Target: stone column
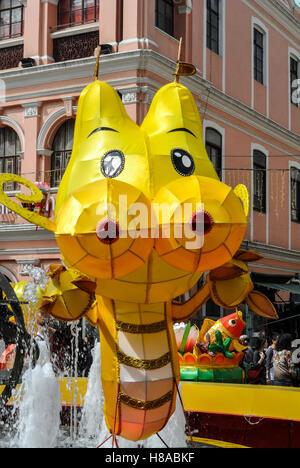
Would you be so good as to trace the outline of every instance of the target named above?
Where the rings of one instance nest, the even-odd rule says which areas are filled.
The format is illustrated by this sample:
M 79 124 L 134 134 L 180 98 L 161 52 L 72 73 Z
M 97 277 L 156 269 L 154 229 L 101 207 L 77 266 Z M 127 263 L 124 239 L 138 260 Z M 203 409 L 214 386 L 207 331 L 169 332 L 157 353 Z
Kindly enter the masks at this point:
M 57 8 L 58 0 L 31 0 L 27 2 L 25 9 L 24 34 L 24 58 L 30 57 L 34 59 L 37 65 L 45 64 L 54 62 L 53 55 L 53 41 L 51 38 L 51 29 L 55 28 L 57 24 Z
M 117 0 L 100 0 L 99 24 L 100 32 L 100 44 L 112 44 L 114 51 L 117 51 L 117 46 L 119 39 L 119 29 L 120 21 L 119 23 L 120 5 L 121 1 Z
M 178 6 L 178 14 L 180 15 L 184 15 L 185 17 L 184 40 L 184 60 L 188 62 L 192 62 L 192 43 L 193 45 L 192 36 L 192 25 L 193 27 L 192 18 L 192 11 L 193 7 L 192 0 L 186 0 L 186 4 L 182 4 Z
M 119 52 L 130 50 L 139 49 L 141 42 L 137 39 L 143 36 L 143 28 L 144 24 L 143 18 L 144 4 L 144 0 L 125 0 L 123 4 L 123 34 L 122 41 L 119 46 Z
M 42 32 L 42 52 L 41 63 L 46 64 L 51 63 L 55 61 L 53 57 L 53 40 L 51 37 L 51 33 L 55 31 L 57 27 L 57 21 L 58 17 L 57 14 L 57 10 L 58 0 L 41 0 L 42 6 L 42 23 L 43 27 Z
M 24 112 L 24 132 L 26 136 L 25 146 L 24 157 L 22 161 L 22 167 L 21 171 L 25 178 L 34 183 L 38 179 L 38 174 L 36 173 L 38 168 L 37 153 L 36 144 L 39 131 L 40 127 L 40 112 L 41 102 L 31 102 L 29 103 L 23 104 Z
M 29 57 L 35 59 L 36 63 L 40 64 L 39 58 L 42 52 L 42 43 L 41 32 L 42 28 L 41 24 L 42 16 L 41 18 L 42 5 L 40 0 L 31 0 L 26 3 L 24 14 L 24 58 Z

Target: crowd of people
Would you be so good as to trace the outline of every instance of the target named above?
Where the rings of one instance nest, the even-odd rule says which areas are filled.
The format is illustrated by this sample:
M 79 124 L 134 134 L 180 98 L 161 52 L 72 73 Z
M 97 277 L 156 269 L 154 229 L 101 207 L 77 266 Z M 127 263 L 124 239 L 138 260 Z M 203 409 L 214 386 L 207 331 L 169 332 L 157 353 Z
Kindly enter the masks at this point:
M 86 323 L 85 329 L 85 334 L 83 334 L 82 325 L 82 319 L 74 325 L 58 321 L 49 317 L 48 319 L 44 319 L 39 326 L 38 334 L 37 338 L 43 341 L 46 339 L 49 347 L 51 361 L 54 371 L 57 375 L 66 374 L 69 376 L 75 376 L 75 372 L 78 377 L 88 377 L 93 360 L 92 352 L 95 345 L 96 338 L 93 332 L 94 328 L 90 326 Z
M 246 383 L 250 384 L 295 387 L 300 386 L 300 371 L 293 359 L 292 342 L 293 340 L 291 334 L 273 334 L 270 344 L 265 337 L 257 338 L 255 347 L 251 347 L 249 343 L 249 338 L 245 335 L 240 338 L 240 342 L 247 347 L 241 365 L 245 371 L 246 379 Z

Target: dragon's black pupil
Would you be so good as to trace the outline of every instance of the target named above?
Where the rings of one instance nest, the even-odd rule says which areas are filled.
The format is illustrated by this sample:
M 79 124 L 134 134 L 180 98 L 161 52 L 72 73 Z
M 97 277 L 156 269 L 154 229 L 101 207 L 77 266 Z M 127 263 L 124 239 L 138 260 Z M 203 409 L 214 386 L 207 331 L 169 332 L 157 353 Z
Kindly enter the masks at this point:
M 189 176 L 193 174 L 195 170 L 195 165 L 194 161 L 192 157 L 186 150 L 180 149 L 174 149 L 171 153 L 172 162 L 175 169 L 180 175 L 185 176 Z
M 101 170 L 104 176 L 108 178 L 114 178 L 118 176 L 122 171 L 124 168 L 125 163 L 125 159 L 124 155 L 121 151 L 115 150 L 114 150 L 105 154 L 102 159 L 101 164 Z

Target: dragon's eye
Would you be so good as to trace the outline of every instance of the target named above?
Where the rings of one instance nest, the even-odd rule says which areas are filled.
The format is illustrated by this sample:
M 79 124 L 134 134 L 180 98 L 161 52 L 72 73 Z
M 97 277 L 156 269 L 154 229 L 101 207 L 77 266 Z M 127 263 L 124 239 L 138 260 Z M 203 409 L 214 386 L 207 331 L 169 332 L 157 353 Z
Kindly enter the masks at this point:
M 237 326 L 236 325 L 236 320 L 232 319 L 233 320 L 229 320 L 229 322 L 228 322 L 231 327 Z
M 124 154 L 120 151 L 116 150 L 114 150 L 105 154 L 102 159 L 101 164 L 101 170 L 104 176 L 108 178 L 114 178 L 118 176 L 122 171 L 124 169 L 125 163 L 125 158 Z
M 175 169 L 180 175 L 185 176 L 189 176 L 193 174 L 195 169 L 195 164 L 193 159 L 191 155 L 186 151 L 182 149 L 174 149 L 171 153 L 172 162 Z

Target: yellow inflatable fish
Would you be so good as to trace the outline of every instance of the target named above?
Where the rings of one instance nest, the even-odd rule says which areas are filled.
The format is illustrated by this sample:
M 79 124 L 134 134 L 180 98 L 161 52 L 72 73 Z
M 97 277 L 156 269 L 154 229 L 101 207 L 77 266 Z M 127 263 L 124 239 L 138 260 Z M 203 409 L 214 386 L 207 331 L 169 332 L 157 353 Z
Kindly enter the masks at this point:
M 161 88 L 155 96 L 141 128 L 130 119 L 117 92 L 105 82 L 96 80 L 85 88 L 79 99 L 72 155 L 58 191 L 55 222 L 26 210 L 8 198 L 3 190 L 3 184 L 9 180 L 23 184 L 32 190 L 31 195 L 16 195 L 21 202 L 40 202 L 41 195 L 35 186 L 21 177 L 4 174 L 0 174 L 0 202 L 29 221 L 54 232 L 64 263 L 71 271 L 67 279 L 65 271 L 60 271 L 52 278 L 44 305 L 57 318 L 64 320 L 75 320 L 84 314 L 90 322 L 99 327 L 102 352 L 102 378 L 105 400 L 104 410 L 107 427 L 114 437 L 118 435 L 133 441 L 142 440 L 162 430 L 174 411 L 180 375 L 176 343 L 173 330 L 173 321 L 190 317 L 198 306 L 197 297 L 185 305 L 172 304 L 173 299 L 189 290 L 199 279 L 204 271 L 218 267 L 230 260 L 239 248 L 246 229 L 248 195 L 245 187 L 240 186 L 235 190 L 220 182 L 204 148 L 201 119 L 194 98 L 187 88 L 178 83 L 171 83 Z M 59 288 L 64 293 L 68 291 L 71 306 L 65 306 L 60 298 Z M 78 306 L 75 297 L 78 287 L 87 293 Z M 91 294 L 95 295 L 96 301 L 90 310 Z M 72 270 L 83 275 L 73 279 Z
M 228 345 L 224 350 L 220 349 L 219 352 L 224 352 L 225 356 L 227 352 L 233 351 L 240 352 L 248 348 L 240 344 L 239 339 L 246 325 L 243 319 L 243 315 L 241 311 L 237 310 L 234 314 L 231 314 L 222 318 L 216 322 L 209 319 L 205 319 L 201 328 L 197 342 L 196 352 L 197 352 L 197 348 L 201 350 L 201 346 L 208 348 L 208 350 L 214 349 L 214 345 L 218 344 L 220 346 L 227 341 Z M 222 343 L 219 343 L 218 335 L 222 337 Z

